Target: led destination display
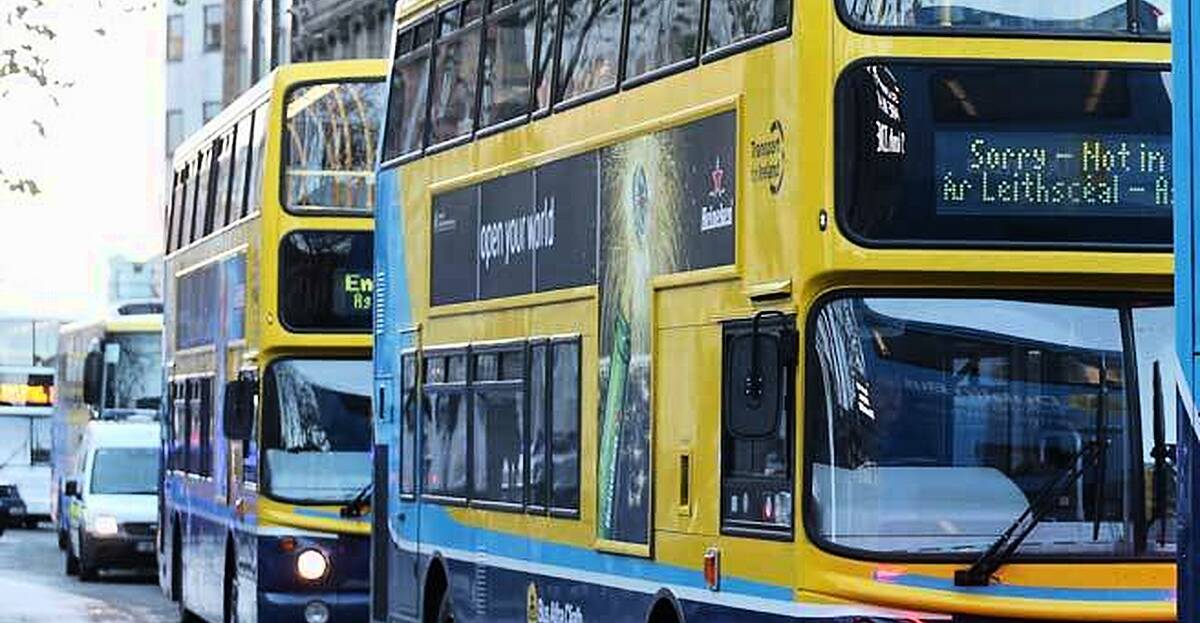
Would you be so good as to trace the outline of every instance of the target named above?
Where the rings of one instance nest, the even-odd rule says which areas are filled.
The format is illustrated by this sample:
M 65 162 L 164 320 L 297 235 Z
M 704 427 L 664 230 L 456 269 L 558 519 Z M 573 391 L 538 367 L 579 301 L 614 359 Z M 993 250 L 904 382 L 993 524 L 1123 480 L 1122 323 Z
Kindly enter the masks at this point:
M 1039 132 L 940 132 L 935 135 L 936 204 L 938 212 L 944 214 L 1020 214 L 1069 213 L 1108 216 L 1143 216 L 1171 210 L 1172 195 L 1170 137 L 1163 135 L 1109 135 Z

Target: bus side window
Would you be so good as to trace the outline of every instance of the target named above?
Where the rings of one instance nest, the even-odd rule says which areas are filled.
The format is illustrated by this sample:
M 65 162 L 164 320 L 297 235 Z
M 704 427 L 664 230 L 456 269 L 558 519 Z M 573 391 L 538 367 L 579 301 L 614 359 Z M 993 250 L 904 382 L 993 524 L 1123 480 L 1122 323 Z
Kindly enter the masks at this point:
M 231 147 L 226 137 L 221 137 L 214 140 L 213 145 L 213 155 L 214 163 L 209 193 L 211 206 L 207 214 L 205 233 L 207 235 L 222 227 L 225 221 L 225 212 L 227 207 L 228 189 L 229 162 Z
M 190 241 L 194 242 L 204 238 L 203 228 L 206 221 L 209 209 L 208 205 L 211 167 L 211 151 L 203 148 L 197 156 L 197 164 L 196 169 L 198 173 L 196 178 L 194 206 L 192 216 Z
M 559 36 L 558 29 L 561 0 L 540 0 L 541 5 L 537 53 L 534 81 L 534 110 L 540 112 L 548 112 L 552 101 L 552 87 L 554 76 L 554 62 L 557 56 L 556 51 L 556 44 Z
M 724 325 L 722 379 L 721 511 L 723 532 L 747 536 L 784 537 L 790 536 L 793 523 L 793 467 L 796 355 L 798 346 L 793 316 L 764 312 L 752 319 L 729 322 Z
M 235 125 L 226 136 L 224 140 L 226 161 L 222 166 L 222 173 L 224 178 L 218 185 L 224 198 L 222 202 L 223 208 L 222 218 L 218 223 L 220 227 L 226 226 L 237 220 L 236 203 L 233 195 L 234 183 L 238 169 L 237 146 L 237 126 Z
M 430 140 L 431 144 L 452 140 L 470 133 L 474 128 L 481 29 L 480 9 L 483 0 L 466 0 L 461 4 L 440 13 L 438 40 L 436 45 L 430 126 L 432 136 Z
M 537 9 L 536 0 L 493 0 L 489 9 L 483 42 L 484 49 L 483 78 L 481 86 L 480 128 L 519 118 L 529 112 L 531 103 L 531 78 L 534 68 L 533 52 L 536 47 Z
M 188 162 L 183 165 L 178 191 L 180 196 L 178 200 L 180 216 L 176 230 L 176 249 L 184 247 L 190 242 L 190 224 L 192 220 L 193 204 L 192 200 L 194 193 L 189 191 L 193 189 L 194 167 L 194 162 Z
M 787 0 L 710 0 L 708 4 L 707 35 L 705 53 L 755 38 L 761 35 L 785 29 L 790 25 L 792 3 Z
M 174 250 L 173 243 L 173 232 L 176 215 L 175 202 L 177 194 L 175 190 L 178 185 L 179 171 L 173 171 L 172 180 L 165 206 L 164 233 L 164 248 L 168 254 Z
M 699 31 L 702 0 L 677 0 L 671 3 L 672 10 L 664 11 L 661 3 L 648 0 L 630 0 L 626 62 L 624 75 L 627 80 L 654 74 L 660 70 L 694 60 L 699 48 Z
M 549 473 L 551 488 L 551 514 L 577 515 L 579 509 L 580 493 L 579 489 L 580 471 L 580 389 L 581 385 L 580 362 L 580 342 L 577 337 L 568 340 L 552 342 L 549 385 L 550 394 L 549 439 L 550 450 Z
M 530 345 L 529 382 L 529 418 L 526 449 L 528 455 L 525 462 L 527 466 L 529 482 L 527 498 L 527 510 L 532 513 L 544 513 L 549 506 L 549 437 L 550 429 L 547 422 L 548 403 L 550 396 L 547 380 L 548 347 L 545 341 L 538 340 Z
M 267 103 L 259 106 L 254 113 L 252 171 L 250 192 L 247 204 L 243 211 L 249 213 L 256 213 L 261 209 L 263 182 L 265 163 L 266 131 L 268 108 Z
M 213 388 L 213 377 L 207 377 L 199 380 L 201 399 L 200 406 L 201 414 L 200 461 L 200 476 L 212 476 L 213 470 L 213 457 L 215 429 L 214 423 Z
M 617 0 L 562 0 L 563 10 L 560 47 L 557 70 L 556 101 L 561 102 L 613 88 L 617 85 L 619 64 L 623 10 L 624 3 Z
M 251 147 L 254 117 L 252 113 L 239 121 L 234 135 L 236 147 L 234 154 L 231 176 L 231 190 L 229 202 L 228 218 L 230 223 L 249 215 L 249 201 L 247 196 L 250 186 L 248 182 L 252 171 L 252 165 L 253 155 Z

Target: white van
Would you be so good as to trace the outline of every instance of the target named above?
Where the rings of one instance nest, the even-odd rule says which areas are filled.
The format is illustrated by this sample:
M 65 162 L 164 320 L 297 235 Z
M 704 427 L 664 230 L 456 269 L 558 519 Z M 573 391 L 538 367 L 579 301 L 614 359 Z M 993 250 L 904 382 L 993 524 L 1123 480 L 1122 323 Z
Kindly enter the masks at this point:
M 94 580 L 100 568 L 151 569 L 155 568 L 160 440 L 159 423 L 143 421 L 95 421 L 88 424 L 78 452 L 75 474 L 65 482 L 66 494 L 70 502 L 68 517 L 69 528 L 65 570 L 68 575 L 78 575 L 82 581 Z

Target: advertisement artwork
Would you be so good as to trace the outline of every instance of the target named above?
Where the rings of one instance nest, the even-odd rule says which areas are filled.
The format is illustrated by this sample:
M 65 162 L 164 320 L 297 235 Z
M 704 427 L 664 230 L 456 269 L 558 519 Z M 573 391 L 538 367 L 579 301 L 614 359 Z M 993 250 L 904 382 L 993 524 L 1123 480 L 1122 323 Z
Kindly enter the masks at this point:
M 598 284 L 600 288 L 599 418 L 600 430 L 598 534 L 602 539 L 648 545 L 650 528 L 651 334 L 652 279 L 656 276 L 732 264 L 735 260 L 736 170 L 736 116 L 726 111 L 676 128 L 643 136 L 433 197 L 430 295 L 433 306 Z

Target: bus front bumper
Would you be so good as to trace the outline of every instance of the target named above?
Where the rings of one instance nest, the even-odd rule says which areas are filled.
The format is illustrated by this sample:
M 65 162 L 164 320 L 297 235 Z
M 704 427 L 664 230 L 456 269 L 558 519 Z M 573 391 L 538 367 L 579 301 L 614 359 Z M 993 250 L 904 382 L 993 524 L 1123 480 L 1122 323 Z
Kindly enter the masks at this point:
M 369 619 L 369 595 L 367 591 L 342 591 L 298 593 L 264 592 L 260 593 L 260 620 L 273 621 L 294 621 L 298 623 L 306 622 L 306 613 L 311 607 L 320 609 L 316 604 L 323 604 L 327 610 L 329 623 L 364 621 Z

